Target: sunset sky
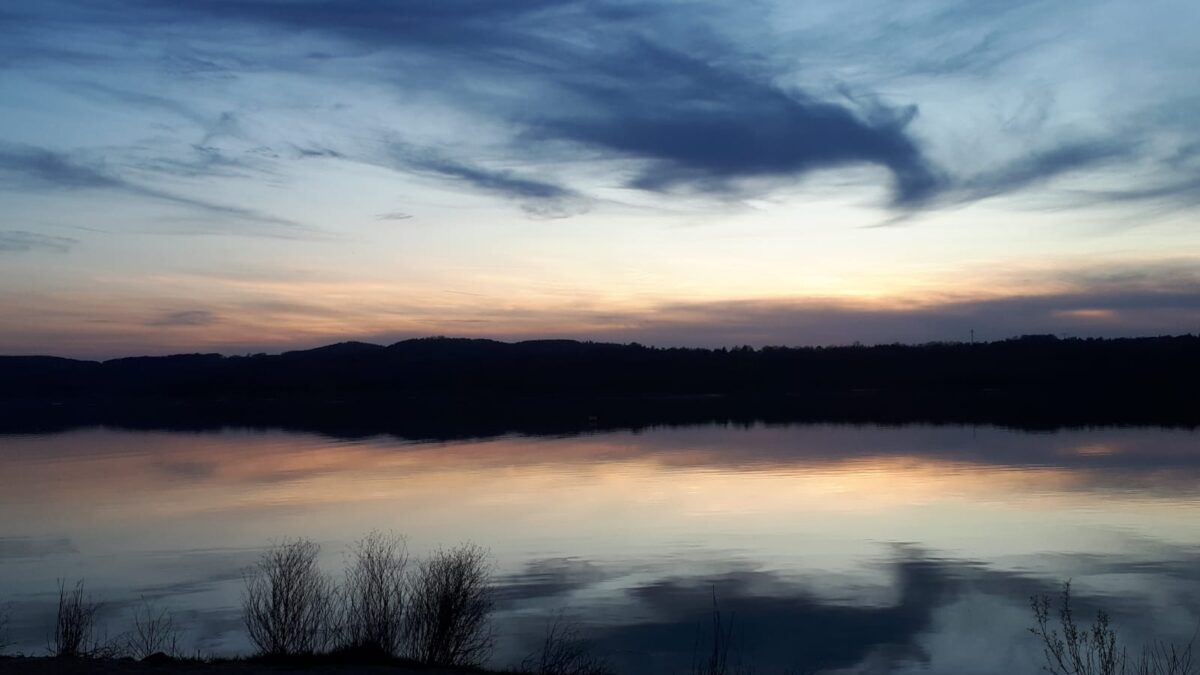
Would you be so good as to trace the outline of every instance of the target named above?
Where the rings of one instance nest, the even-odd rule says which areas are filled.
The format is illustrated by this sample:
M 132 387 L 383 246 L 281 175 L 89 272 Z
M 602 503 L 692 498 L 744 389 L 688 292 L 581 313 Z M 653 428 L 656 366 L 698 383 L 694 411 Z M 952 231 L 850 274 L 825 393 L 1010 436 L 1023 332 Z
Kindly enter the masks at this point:
M 349 339 L 383 342 L 436 334 L 517 339 L 551 337 L 705 346 L 952 340 L 997 339 L 1023 333 L 1113 336 L 1200 332 L 1200 4 L 1194 0 L 816 1 L 699 2 L 599 0 L 42 0 L 0 8 L 0 353 L 109 357 L 141 353 L 278 351 Z

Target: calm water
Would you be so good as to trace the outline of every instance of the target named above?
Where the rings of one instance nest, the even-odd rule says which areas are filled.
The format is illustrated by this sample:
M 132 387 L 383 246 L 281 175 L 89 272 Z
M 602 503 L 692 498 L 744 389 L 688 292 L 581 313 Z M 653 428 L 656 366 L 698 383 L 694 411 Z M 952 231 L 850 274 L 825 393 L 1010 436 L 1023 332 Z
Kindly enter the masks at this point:
M 390 437 L 347 440 L 284 431 L 134 432 L 98 428 L 50 435 L 0 436 L 0 602 L 10 604 L 10 637 L 24 653 L 43 652 L 58 580 L 85 577 L 92 596 L 105 602 L 103 623 L 111 635 L 124 630 L 131 605 L 142 595 L 174 610 L 186 644 L 217 655 L 248 652 L 239 617 L 242 572 L 272 538 L 302 535 L 322 543 L 325 567 L 340 574 L 345 543 L 374 528 L 403 532 L 413 553 L 469 540 L 492 549 L 499 581 L 497 666 L 515 662 L 540 638 L 547 617 L 559 611 L 578 618 L 597 649 L 630 672 L 683 672 L 691 665 L 715 592 L 722 608 L 733 612 L 738 654 L 762 674 L 798 666 L 855 672 L 1007 673 L 1039 671 L 1040 651 L 1028 634 L 1028 598 L 1071 578 L 1084 608 L 1102 605 L 1113 611 L 1122 636 L 1137 644 L 1150 633 L 1187 640 L 1200 616 L 1200 433 L 1165 429 L 1096 429 L 1037 434 L 986 427 L 712 426 L 548 438 L 506 437 L 473 442 L 413 443 Z

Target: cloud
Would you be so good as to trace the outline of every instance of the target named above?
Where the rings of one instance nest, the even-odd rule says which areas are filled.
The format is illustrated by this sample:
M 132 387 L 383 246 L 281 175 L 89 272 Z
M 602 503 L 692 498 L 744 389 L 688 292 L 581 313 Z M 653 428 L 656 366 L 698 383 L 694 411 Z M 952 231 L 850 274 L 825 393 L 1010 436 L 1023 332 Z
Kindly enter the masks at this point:
M 238 155 L 230 155 L 216 147 L 196 144 L 189 146 L 181 155 L 167 157 L 159 153 L 153 153 L 148 156 L 133 156 L 128 161 L 131 167 L 152 177 L 168 175 L 186 178 L 217 177 L 246 177 L 253 174 L 257 175 L 270 174 L 270 170 L 261 158 L 245 153 Z
M 1200 292 L 1185 287 L 1135 290 L 1085 291 L 967 300 L 952 300 L 915 307 L 880 307 L 835 300 L 754 300 L 664 304 L 650 312 L 610 318 L 612 325 L 623 326 L 602 335 L 608 338 L 636 340 L 653 344 L 712 346 L 751 344 L 821 345 L 828 344 L 952 341 L 966 340 L 972 329 L 980 340 L 1002 339 L 1028 333 L 1047 333 L 1080 336 L 1112 336 L 1179 334 L 1194 332 L 1200 324 Z
M 894 181 L 893 202 L 897 205 L 916 205 L 931 198 L 943 185 L 937 171 L 905 130 L 917 108 L 877 109 L 871 122 L 844 105 L 785 90 L 769 82 L 770 73 L 716 66 L 694 56 L 640 39 L 622 45 L 620 52 L 576 69 L 561 83 L 580 103 L 569 117 L 548 109 L 534 123 L 528 136 L 570 141 L 649 161 L 628 184 L 641 189 L 659 191 L 681 186 L 710 191 L 728 191 L 734 180 L 761 177 L 798 177 L 812 171 L 856 164 L 874 164 L 890 170 Z
M 573 196 L 572 192 L 560 186 L 550 183 L 518 176 L 509 171 L 487 169 L 462 163 L 444 158 L 430 155 L 425 157 L 409 156 L 404 158 L 404 162 L 414 168 L 465 182 L 483 191 L 516 198 L 539 199 L 557 199 Z
M 361 50 L 404 58 L 416 55 L 430 68 L 397 80 L 397 86 L 426 88 L 469 110 L 500 117 L 517 131 L 508 150 L 519 163 L 540 164 L 561 153 L 563 142 L 606 158 L 627 160 L 638 165 L 628 187 L 655 192 L 679 189 L 736 193 L 740 181 L 759 178 L 798 179 L 811 172 L 860 164 L 880 166 L 892 175 L 892 205 L 909 208 L 924 204 L 943 188 L 944 178 L 906 128 L 917 108 L 876 106 L 869 116 L 841 102 L 776 83 L 785 72 L 728 40 L 683 38 L 667 24 L 689 23 L 697 34 L 712 35 L 707 23 L 716 6 L 697 6 L 701 18 L 686 17 L 666 6 L 636 7 L 627 3 L 556 0 L 481 3 L 473 0 L 451 0 L 434 4 L 387 4 L 363 0 L 284 2 L 228 0 L 214 3 L 144 3 L 167 15 L 178 11 L 223 24 L 236 21 L 266 29 L 332 37 Z M 443 158 L 429 156 L 420 168 L 459 180 L 477 190 L 537 202 L 560 200 L 576 192 L 559 184 Z M 497 87 L 472 86 L 483 79 Z
M 430 148 L 421 148 L 397 142 L 390 149 L 394 167 L 406 171 L 449 179 L 458 183 L 469 185 L 477 191 L 496 195 L 520 202 L 522 210 L 532 218 L 561 218 L 588 211 L 588 200 L 569 188 L 550 182 L 522 176 L 508 170 L 487 168 L 449 158 Z
M 170 150 L 137 163 L 149 175 L 114 173 L 67 156 L 70 165 L 28 167 L 59 184 L 126 190 L 137 178 L 142 196 L 185 204 L 174 192 L 152 189 L 155 175 L 240 178 L 255 162 L 222 152 L 213 141 L 232 137 L 277 148 L 277 158 L 332 157 L 439 177 L 461 190 L 512 199 L 531 217 L 566 217 L 594 208 L 600 192 L 618 186 L 649 193 L 648 198 L 704 196 L 732 199 L 803 189 L 813 174 L 849 167 L 878 169 L 853 173 L 853 191 L 886 182 L 890 207 L 902 217 L 926 210 L 954 208 L 993 197 L 1044 190 L 1057 179 L 1137 166 L 1149 170 L 1111 189 L 1060 191 L 1048 208 L 1084 208 L 1096 203 L 1187 209 L 1200 201 L 1195 169 L 1168 157 L 1148 168 L 1148 159 L 1198 147 L 1191 120 L 1196 102 L 1168 79 L 1187 70 L 1189 52 L 1138 48 L 1140 70 L 1163 82 L 1156 90 L 1138 84 L 1119 67 L 1128 47 L 1109 38 L 1105 24 L 1121 14 L 1107 3 L 1074 13 L 1038 0 L 960 7 L 926 1 L 895 13 L 883 2 L 797 12 L 783 1 L 749 5 L 702 1 L 681 10 L 671 1 L 585 0 L 444 0 L 436 3 L 365 0 L 219 0 L 181 4 L 167 0 L 109 0 L 92 4 L 69 0 L 10 13 L 14 43 L 2 49 L 23 66 L 32 55 L 72 72 L 65 80 L 77 94 L 197 124 L 201 131 L 181 153 Z M 92 82 L 78 73 L 100 58 L 139 64 L 146 76 L 204 77 L 205 99 L 145 94 L 126 79 L 111 77 Z M 296 100 L 265 87 L 247 96 L 240 83 L 280 73 L 292 78 Z M 271 216 L 194 199 L 186 207 L 265 225 Z M 164 25 L 184 39 L 127 47 L 113 35 L 153 35 Z M 411 147 L 430 146 L 431 154 L 384 159 L 399 132 Z M 201 112 L 229 91 L 254 107 L 229 106 L 215 119 Z M 1110 85 L 1071 86 L 1067 79 L 1103 66 Z M 351 125 L 315 134 L 335 106 Z M 1129 92 L 1105 109 L 1095 104 L 1105 89 Z M 76 54 L 62 49 L 73 32 L 87 31 L 92 40 L 69 41 Z M 427 109 L 451 110 L 451 116 L 429 123 Z M 326 107 L 322 87 L 344 97 Z M 352 91 L 340 89 L 345 79 L 360 85 Z M 301 127 L 297 138 L 277 137 Z M 1068 63 L 1062 53 L 1083 55 Z
M 336 150 L 330 148 L 315 146 L 309 146 L 307 147 L 297 147 L 296 150 L 301 158 L 322 158 L 341 159 L 346 158 L 344 154 Z
M 27 187 L 46 187 L 70 189 L 104 188 L 121 189 L 129 188 L 125 183 L 96 167 L 85 165 L 74 160 L 65 154 L 31 146 L 9 146 L 0 146 L 0 173 L 7 174 L 10 179 L 19 180 Z
M 1143 156 L 1151 146 L 1134 140 L 1153 133 L 1116 134 L 1092 127 L 1096 140 L 1077 139 L 1079 126 L 1056 125 L 1045 105 L 1035 106 L 1033 128 L 1004 135 L 1015 113 L 1005 109 L 991 129 L 972 128 L 970 135 L 1016 144 L 1017 152 L 988 148 L 979 170 L 956 166 L 944 140 L 963 131 L 944 127 L 965 104 L 946 93 L 980 92 L 1007 76 L 1001 65 L 1052 57 L 1067 25 L 1066 14 L 1035 0 L 966 8 L 923 4 L 880 20 L 888 6 L 806 13 L 799 19 L 784 7 L 699 2 L 684 12 L 670 2 L 633 3 L 622 0 L 445 0 L 435 3 L 391 3 L 372 0 L 225 0 L 182 4 L 163 0 L 111 0 L 96 7 L 43 11 L 46 16 L 86 18 L 92 24 L 144 30 L 168 24 L 227 47 L 219 53 L 196 44 L 168 50 L 165 60 L 204 61 L 204 68 L 229 75 L 276 70 L 309 78 L 348 77 L 394 90 L 407 100 L 434 101 L 500 130 L 507 138 L 488 147 L 490 161 L 479 161 L 469 128 L 453 152 L 442 144 L 416 164 L 392 168 L 423 171 L 456 181 L 464 189 L 516 199 L 530 216 L 562 217 L 588 210 L 588 191 L 559 169 L 563 159 L 590 160 L 609 174 L 594 185 L 619 185 L 652 193 L 702 193 L 731 199 L 768 191 L 793 190 L 810 174 L 845 167 L 878 167 L 891 185 L 890 207 L 902 213 L 956 206 L 991 197 L 1038 189 L 1056 178 Z M 89 93 L 182 115 L 207 127 L 205 139 L 246 133 L 237 112 L 225 112 L 215 125 L 198 119 L 188 107 L 165 98 L 97 84 Z M 1195 181 L 1157 179 L 1108 196 L 1111 201 L 1195 202 Z M 323 156 L 379 164 L 369 152 L 299 147 L 299 157 Z M 948 88 L 922 102 L 930 78 L 951 78 Z M 264 51 L 258 33 L 289 37 L 289 44 Z M 1031 92 L 1019 75 L 1005 91 Z M 29 27 L 42 9 L 11 20 Z M 376 130 L 379 145 L 388 145 L 388 131 Z M 1191 102 L 1175 117 L 1188 118 Z
M 37 250 L 44 250 L 58 252 L 65 252 L 78 243 L 74 238 L 46 235 L 19 230 L 0 231 L 0 252 L 27 252 Z
M 412 215 L 404 212 L 395 211 L 376 214 L 376 220 L 407 220 L 412 218 Z
M 1062 175 L 1129 158 L 1134 154 L 1129 141 L 1120 141 L 1109 139 L 1095 140 L 1063 143 L 1051 149 L 1035 152 L 994 169 L 964 180 L 959 187 L 959 199 L 963 201 L 974 201 L 1002 194 L 1011 193 Z
M 1172 171 L 1169 177 L 1156 183 L 1126 188 L 1098 190 L 1078 190 L 1066 195 L 1074 203 L 1098 203 L 1135 205 L 1144 208 L 1148 205 L 1161 207 L 1170 210 L 1200 206 L 1200 171 L 1196 171 L 1194 175 Z
M 168 313 L 157 319 L 147 322 L 147 326 L 161 326 L 165 327 L 184 326 L 206 326 L 218 322 L 218 317 L 208 310 L 186 310 Z
M 93 99 L 110 102 L 143 110 L 148 109 L 160 110 L 187 120 L 199 125 L 207 124 L 210 120 L 190 106 L 172 98 L 144 92 L 106 85 L 98 82 L 77 82 L 72 84 L 72 91 L 80 95 Z
M 214 215 L 229 217 L 242 222 L 259 226 L 253 229 L 243 228 L 232 233 L 256 234 L 268 236 L 298 236 L 311 232 L 311 228 L 294 221 L 260 213 L 254 210 L 180 195 L 128 181 L 108 171 L 103 164 L 84 162 L 70 154 L 33 146 L 0 145 L 0 175 L 9 179 L 12 185 L 19 185 L 26 189 L 61 190 L 109 190 L 129 195 L 186 207 Z
M 1116 337 L 1196 333 L 1200 321 L 1200 262 L 1193 260 L 1176 261 L 1049 272 L 1035 279 L 1043 290 L 1012 290 L 1002 293 L 964 293 L 918 298 L 895 297 L 888 301 L 863 302 L 844 298 L 746 298 L 712 301 L 665 301 L 627 309 L 547 309 L 527 307 L 478 307 L 465 317 L 473 323 L 454 323 L 459 316 L 428 316 L 422 334 L 441 333 L 506 339 L 527 338 L 568 338 L 625 342 L 634 341 L 652 345 L 714 347 L 745 345 L 824 345 L 910 343 L 969 340 L 973 330 L 977 340 L 997 340 L 1032 333 L 1085 337 Z

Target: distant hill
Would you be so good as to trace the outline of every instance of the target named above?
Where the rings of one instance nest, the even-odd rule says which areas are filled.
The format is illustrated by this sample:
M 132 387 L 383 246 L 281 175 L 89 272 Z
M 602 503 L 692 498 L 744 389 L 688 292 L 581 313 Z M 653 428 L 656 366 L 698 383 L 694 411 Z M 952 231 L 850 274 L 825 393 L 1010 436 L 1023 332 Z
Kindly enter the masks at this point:
M 926 392 L 1005 390 L 1102 392 L 1123 398 L 1193 397 L 1200 381 L 1200 336 L 1123 339 L 1058 339 L 1052 336 L 1025 336 L 997 342 L 795 348 L 682 349 L 545 339 L 512 343 L 478 339 L 423 338 L 382 346 L 352 341 L 275 355 L 231 356 L 204 354 L 125 358 L 99 362 L 48 357 L 0 356 L 0 399 L 36 398 L 167 397 L 183 399 L 353 397 L 448 395 L 695 395 L 810 394 L 835 391 Z

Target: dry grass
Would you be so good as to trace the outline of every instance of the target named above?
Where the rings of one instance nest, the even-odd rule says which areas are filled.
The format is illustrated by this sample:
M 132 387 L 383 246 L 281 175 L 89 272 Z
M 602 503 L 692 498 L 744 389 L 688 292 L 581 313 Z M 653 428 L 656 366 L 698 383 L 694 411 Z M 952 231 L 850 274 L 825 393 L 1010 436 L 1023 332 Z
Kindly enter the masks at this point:
M 59 580 L 59 595 L 54 632 L 50 641 L 49 650 L 52 655 L 62 658 L 83 658 L 96 656 L 101 650 L 96 634 L 96 619 L 100 606 L 84 595 L 84 580 L 79 580 L 69 591 L 64 580 Z
M 521 664 L 519 671 L 533 675 L 612 675 L 613 671 L 607 662 L 591 653 L 586 642 L 580 636 L 578 626 L 559 614 L 552 618 L 548 625 L 539 651 L 526 658 Z
M 692 671 L 694 675 L 743 675 L 750 671 L 742 666 L 737 656 L 734 641 L 734 617 L 731 613 L 727 617 L 720 609 L 714 587 L 712 599 L 711 626 L 710 625 L 711 637 L 706 649 L 702 649 L 702 640 L 697 641 L 696 657 Z

